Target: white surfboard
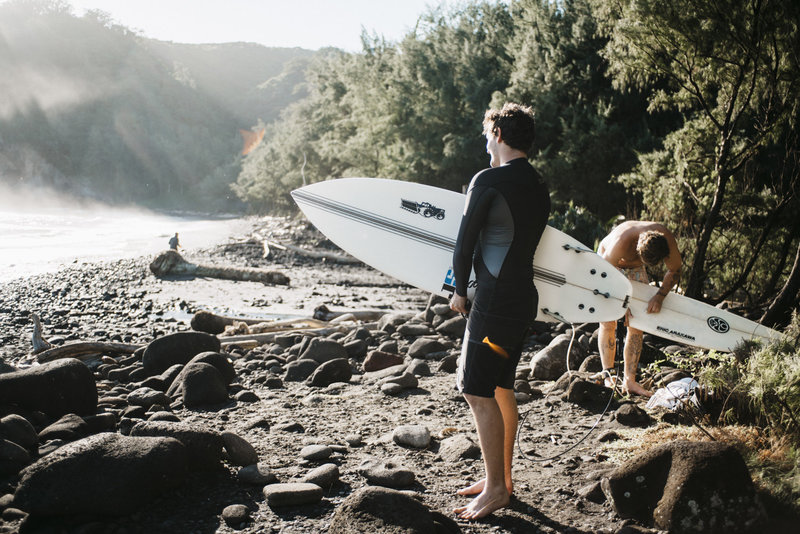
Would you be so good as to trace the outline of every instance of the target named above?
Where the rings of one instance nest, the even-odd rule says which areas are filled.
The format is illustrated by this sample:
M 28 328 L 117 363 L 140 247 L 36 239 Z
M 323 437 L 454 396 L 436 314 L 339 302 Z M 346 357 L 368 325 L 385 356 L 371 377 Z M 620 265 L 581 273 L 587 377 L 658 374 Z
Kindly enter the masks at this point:
M 333 242 L 350 254 L 372 267 L 408 284 L 433 293 L 448 296 L 454 291 L 452 258 L 466 197 L 462 194 L 417 183 L 372 178 L 344 178 L 312 184 L 293 191 L 292 196 L 309 220 Z M 616 320 L 624 314 L 631 294 L 631 282 L 601 257 L 570 236 L 548 226 L 542 237 L 534 259 L 534 281 L 539 294 L 538 320 L 578 323 Z M 474 292 L 474 272 L 468 295 L 471 299 Z
M 640 282 L 632 281 L 633 296 L 630 304 L 631 316 L 629 323 L 633 328 L 684 344 L 709 349 L 728 352 L 744 340 L 755 339 L 765 340 L 777 339 L 781 336 L 779 332 L 729 312 L 676 293 L 672 292 L 664 299 L 660 312 L 655 314 L 647 314 L 647 306 L 649 301 L 659 288 Z

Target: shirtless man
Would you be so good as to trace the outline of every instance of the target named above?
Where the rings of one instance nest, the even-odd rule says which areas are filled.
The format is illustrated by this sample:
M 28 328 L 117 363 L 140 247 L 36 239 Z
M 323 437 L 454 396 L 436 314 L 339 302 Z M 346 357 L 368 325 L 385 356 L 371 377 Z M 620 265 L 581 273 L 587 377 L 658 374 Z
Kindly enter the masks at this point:
M 470 503 L 453 510 L 460 518 L 470 520 L 482 518 L 507 505 L 512 491 L 512 456 L 518 421 L 518 415 L 513 385 L 526 331 L 536 315 L 538 296 L 533 280 L 533 257 L 547 222 L 550 209 L 549 193 L 543 179 L 528 161 L 527 154 L 534 141 L 535 123 L 532 109 L 508 102 L 502 109 L 488 111 L 483 122 L 491 168 L 478 172 L 471 180 L 453 258 L 455 289 L 450 305 L 453 310 L 469 315 L 457 372 L 457 387 L 463 394 L 474 417 L 484 462 L 485 478 L 458 491 L 459 496 L 476 496 Z M 467 291 L 472 267 L 476 274 L 477 286 L 471 309 L 467 310 Z
M 618 268 L 631 280 L 647 283 L 648 279 L 645 266 L 656 266 L 663 260 L 667 270 L 660 288 L 648 303 L 647 313 L 658 313 L 661 309 L 662 303 L 679 279 L 682 262 L 675 237 L 669 230 L 659 223 L 644 221 L 626 221 L 613 229 L 601 242 L 597 251 L 599 255 Z M 642 349 L 642 331 L 628 327 L 624 350 L 624 378 L 622 384 L 623 390 L 637 395 L 650 396 L 653 394 L 636 382 L 636 374 Z M 614 363 L 616 351 L 616 322 L 600 323 L 598 343 L 605 381 L 609 387 L 613 385 L 614 378 Z

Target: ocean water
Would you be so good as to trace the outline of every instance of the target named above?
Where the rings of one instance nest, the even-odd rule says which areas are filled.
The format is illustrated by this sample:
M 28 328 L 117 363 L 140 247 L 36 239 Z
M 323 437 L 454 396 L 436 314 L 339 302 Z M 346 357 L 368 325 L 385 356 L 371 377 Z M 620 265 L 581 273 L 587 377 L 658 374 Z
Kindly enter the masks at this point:
M 70 265 L 90 262 L 115 260 L 153 254 L 167 249 L 169 239 L 178 231 L 181 246 L 187 250 L 203 248 L 228 241 L 231 236 L 245 235 L 251 224 L 243 218 L 220 218 L 205 216 L 184 216 L 168 215 L 133 207 L 117 207 L 94 203 L 81 203 L 55 201 L 51 197 L 44 203 L 29 195 L 10 194 L 0 190 L 0 282 L 37 274 L 56 271 Z

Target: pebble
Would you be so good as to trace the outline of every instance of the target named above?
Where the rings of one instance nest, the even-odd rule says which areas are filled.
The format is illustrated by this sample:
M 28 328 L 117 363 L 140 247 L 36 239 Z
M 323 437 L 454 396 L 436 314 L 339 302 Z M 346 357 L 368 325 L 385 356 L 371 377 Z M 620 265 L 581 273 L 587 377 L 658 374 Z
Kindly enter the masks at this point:
M 240 526 L 249 521 L 250 515 L 250 511 L 247 506 L 240 504 L 233 504 L 224 508 L 222 512 L 222 517 L 228 526 L 234 528 Z

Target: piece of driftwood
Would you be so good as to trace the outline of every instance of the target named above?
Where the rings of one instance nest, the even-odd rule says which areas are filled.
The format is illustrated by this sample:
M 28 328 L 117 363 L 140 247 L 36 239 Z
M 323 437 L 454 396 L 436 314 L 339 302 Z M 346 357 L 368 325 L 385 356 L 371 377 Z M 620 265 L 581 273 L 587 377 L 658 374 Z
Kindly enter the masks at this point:
M 168 276 L 200 276 L 241 281 L 254 281 L 272 285 L 289 285 L 290 280 L 288 276 L 280 272 L 261 269 L 195 264 L 188 262 L 175 250 L 169 250 L 161 253 L 151 262 L 149 268 L 154 275 L 159 277 Z
M 36 356 L 38 363 L 44 363 L 65 358 L 74 358 L 82 361 L 92 359 L 101 355 L 122 354 L 131 354 L 141 347 L 142 345 L 118 343 L 90 342 L 76 342 L 52 348 L 39 353 Z
M 264 251 L 263 257 L 268 257 L 270 253 L 270 248 L 276 248 L 280 250 L 287 250 L 303 256 L 318 259 L 323 259 L 337 263 L 348 264 L 354 264 L 361 263 L 360 260 L 348 255 L 331 252 L 304 249 L 293 245 L 283 244 L 258 236 L 258 238 L 262 240 Z
M 350 316 L 355 320 L 373 321 L 378 319 L 389 312 L 385 310 L 370 309 L 360 310 L 332 310 L 323 304 L 316 307 L 314 311 L 313 318 L 325 321 L 343 320 L 342 316 Z
M 31 354 L 38 354 L 53 347 L 52 344 L 45 340 L 42 336 L 42 328 L 40 319 L 37 314 L 33 313 L 31 316 L 34 325 L 33 329 L 32 340 L 33 349 Z
M 386 310 L 330 310 L 324 304 L 316 308 L 312 317 L 298 317 L 275 321 L 266 321 L 260 318 L 228 316 L 220 315 L 206 310 L 202 310 L 195 313 L 190 322 L 192 330 L 215 334 L 224 333 L 227 327 L 242 323 L 249 326 L 245 333 L 261 333 L 294 328 L 298 325 L 305 324 L 311 327 L 324 327 L 329 322 L 364 321 L 375 321 L 385 314 Z
M 276 336 L 281 335 L 285 333 L 312 334 L 320 336 L 325 336 L 339 332 L 348 332 L 351 327 L 343 326 L 318 328 L 306 329 L 294 329 L 283 332 L 278 332 L 258 334 L 227 336 L 219 336 L 221 343 L 228 344 L 235 344 L 239 342 L 250 340 L 254 340 L 258 342 L 262 345 L 267 343 L 271 343 L 275 340 Z

